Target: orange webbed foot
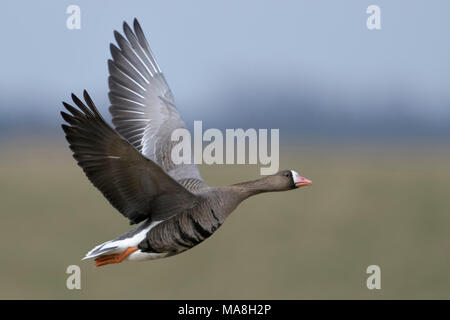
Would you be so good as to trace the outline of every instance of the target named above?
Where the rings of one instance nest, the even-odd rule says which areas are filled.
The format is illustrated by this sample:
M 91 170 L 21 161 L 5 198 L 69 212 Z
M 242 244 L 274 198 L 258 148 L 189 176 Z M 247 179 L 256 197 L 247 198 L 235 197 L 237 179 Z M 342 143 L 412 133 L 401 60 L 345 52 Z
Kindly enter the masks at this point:
M 96 267 L 103 266 L 103 265 L 115 263 L 119 263 L 126 259 L 130 254 L 138 250 L 138 248 L 134 247 L 128 247 L 124 252 L 116 254 L 102 255 L 95 259 L 96 264 L 95 262 Z

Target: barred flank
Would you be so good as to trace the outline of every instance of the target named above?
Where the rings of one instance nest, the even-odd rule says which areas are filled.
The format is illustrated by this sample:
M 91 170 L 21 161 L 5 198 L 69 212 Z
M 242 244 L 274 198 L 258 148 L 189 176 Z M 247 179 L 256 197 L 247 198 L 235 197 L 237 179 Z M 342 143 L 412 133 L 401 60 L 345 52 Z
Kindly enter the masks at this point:
M 205 206 L 201 208 L 197 207 L 194 209 L 188 210 L 167 220 L 163 223 L 156 226 L 151 230 L 147 237 L 138 247 L 145 252 L 162 253 L 166 252 L 177 253 L 184 251 L 193 247 L 205 240 L 221 226 L 223 222 L 218 217 L 213 210 Z

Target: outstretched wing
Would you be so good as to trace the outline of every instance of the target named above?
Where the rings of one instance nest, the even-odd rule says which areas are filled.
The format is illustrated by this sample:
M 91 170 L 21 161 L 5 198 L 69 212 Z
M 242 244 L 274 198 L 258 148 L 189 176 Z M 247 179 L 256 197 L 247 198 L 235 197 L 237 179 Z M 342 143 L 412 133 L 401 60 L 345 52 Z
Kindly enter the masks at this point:
M 111 43 L 110 48 L 113 59 L 108 61 L 109 73 L 109 98 L 111 103 L 110 110 L 112 117 L 112 121 L 117 131 L 145 156 L 158 164 L 171 176 L 186 187 L 192 190 L 205 185 L 195 164 L 185 164 L 175 165 L 171 159 L 171 150 L 176 143 L 170 140 L 173 130 L 186 127 L 177 110 L 171 91 L 152 53 L 137 19 L 134 19 L 134 32 L 125 21 L 123 26 L 125 37 L 116 31 L 114 33 L 118 47 Z
M 112 128 L 108 125 L 99 113 L 89 95 L 84 90 L 84 98 L 87 106 L 72 93 L 72 98 L 78 109 L 64 102 L 64 106 L 70 113 L 61 112 L 62 116 L 67 123 L 62 125 L 74 157 L 89 179 L 103 194 L 115 208 L 130 220 L 131 224 L 140 222 L 148 218 L 155 220 L 165 219 L 178 213 L 182 210 L 195 205 L 196 197 L 163 171 L 162 168 L 141 154 Z

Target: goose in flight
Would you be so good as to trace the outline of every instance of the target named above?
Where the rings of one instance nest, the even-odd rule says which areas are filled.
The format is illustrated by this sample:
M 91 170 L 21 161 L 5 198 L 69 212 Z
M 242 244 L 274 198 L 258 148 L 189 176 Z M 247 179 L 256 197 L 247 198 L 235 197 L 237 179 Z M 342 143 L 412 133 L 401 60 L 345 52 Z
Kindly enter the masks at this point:
M 66 123 L 62 125 L 73 156 L 88 178 L 101 192 L 112 205 L 133 224 L 141 223 L 134 229 L 112 240 L 97 246 L 86 254 L 85 258 L 95 258 L 97 267 L 126 260 L 135 261 L 167 257 L 186 251 L 206 239 L 219 228 L 230 213 L 244 200 L 251 196 L 265 192 L 291 190 L 299 187 L 311 185 L 311 181 L 302 177 L 293 170 L 287 170 L 255 180 L 222 187 L 210 187 L 203 181 L 195 164 L 174 164 L 171 159 L 171 151 L 174 144 L 170 137 L 174 129 L 186 127 L 175 106 L 173 96 L 148 44 L 139 23 L 135 18 L 132 30 L 128 23 L 123 24 L 124 36 L 115 30 L 114 35 L 118 46 L 110 44 L 112 59 L 108 61 L 110 110 L 114 129 L 104 120 L 88 93 L 84 90 L 83 101 L 72 93 L 73 104 L 63 103 L 68 112 L 60 112 Z

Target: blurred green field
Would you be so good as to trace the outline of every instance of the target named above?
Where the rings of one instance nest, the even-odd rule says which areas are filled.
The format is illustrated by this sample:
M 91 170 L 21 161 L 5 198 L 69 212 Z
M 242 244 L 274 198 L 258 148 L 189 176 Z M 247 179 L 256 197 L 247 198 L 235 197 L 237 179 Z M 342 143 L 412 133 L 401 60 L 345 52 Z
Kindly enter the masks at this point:
M 198 246 L 180 255 L 165 259 L 138 263 L 123 263 L 95 269 L 92 261 L 80 261 L 84 254 L 94 246 L 130 229 L 126 219 L 116 212 L 88 181 L 63 142 L 17 140 L 1 146 L 0 163 L 0 207 L 1 211 L 0 238 L 1 261 L 0 268 L 0 299 L 276 299 L 359 299 L 450 298 L 450 147 L 441 145 L 406 145 L 358 144 L 282 146 L 280 166 L 296 170 L 314 181 L 313 187 L 288 192 L 261 195 L 245 201 L 212 237 Z M 212 185 L 223 185 L 256 178 L 259 174 L 258 166 L 200 166 L 202 176 Z M 81 266 L 82 290 L 67 290 L 66 285 L 66 267 L 73 264 Z M 366 286 L 366 267 L 373 264 L 380 265 L 382 274 L 381 290 L 368 290 Z

